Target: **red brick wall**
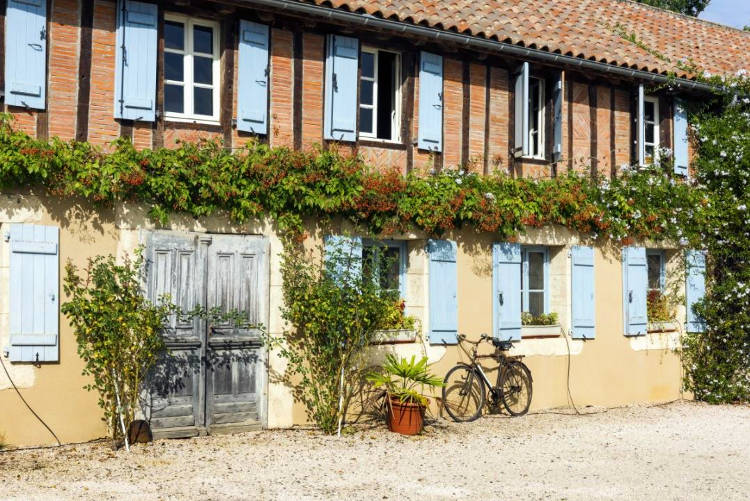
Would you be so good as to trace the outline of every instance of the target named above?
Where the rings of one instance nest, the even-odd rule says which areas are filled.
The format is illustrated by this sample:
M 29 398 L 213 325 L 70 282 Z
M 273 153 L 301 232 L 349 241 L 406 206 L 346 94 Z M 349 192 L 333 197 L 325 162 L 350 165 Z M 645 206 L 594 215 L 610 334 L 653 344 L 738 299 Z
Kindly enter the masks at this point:
M 463 65 L 461 61 L 449 58 L 444 58 L 443 125 L 443 148 L 444 168 L 454 168 L 461 163 L 462 133 L 463 95 Z
M 380 169 L 395 167 L 405 171 L 408 167 L 427 174 L 436 164 L 451 169 L 461 164 L 464 152 L 468 151 L 468 168 L 481 173 L 486 165 L 490 171 L 506 171 L 510 164 L 509 147 L 513 117 L 512 92 L 508 70 L 494 66 L 490 67 L 490 88 L 486 89 L 488 67 L 485 63 L 471 62 L 469 68 L 468 96 L 464 96 L 464 61 L 446 56 L 444 60 L 443 125 L 443 153 L 438 154 L 422 151 L 412 144 L 396 147 L 340 145 L 340 150 L 345 153 L 358 152 L 369 163 Z M 571 81 L 566 74 L 563 105 L 563 157 L 557 172 L 565 172 L 568 157 L 572 158 L 575 169 L 588 173 L 591 159 L 592 135 L 596 134 L 595 154 L 599 172 L 608 174 L 613 168 L 630 162 L 631 140 L 630 92 L 627 88 Z M 48 102 L 46 117 L 49 135 L 69 139 L 75 137 L 78 93 L 78 64 L 80 56 L 80 0 L 53 0 L 50 12 Z M 121 126 L 114 118 L 115 30 L 116 4 L 113 0 L 94 0 L 91 85 L 88 109 L 88 139 L 101 146 L 120 136 Z M 271 145 L 293 147 L 295 136 L 293 33 L 287 29 L 271 28 L 269 135 L 268 140 Z M 323 142 L 325 39 L 323 34 L 307 32 L 302 35 L 301 109 L 299 138 L 304 149 Z M 171 147 L 178 141 L 194 141 L 202 138 L 223 139 L 225 132 L 221 126 L 165 122 L 160 128 L 164 145 Z M 407 104 L 402 111 L 403 120 L 411 118 L 413 142 L 418 138 L 419 93 L 418 57 L 413 57 L 415 68 L 403 68 L 406 75 L 413 75 L 413 105 Z M 134 123 L 132 127 L 132 141 L 139 148 L 148 148 L 153 144 L 155 127 L 149 123 Z M 14 114 L 17 127 L 33 135 L 37 134 L 37 113 L 16 108 L 8 110 Z M 542 161 L 516 162 L 516 172 L 527 176 L 549 176 L 552 172 L 550 164 Z M 235 51 L 224 52 L 235 60 L 232 116 L 236 117 L 237 55 Z M 597 107 L 594 111 L 596 130 L 592 130 L 592 111 L 589 100 L 589 85 L 594 85 Z M 250 137 L 232 130 L 229 134 L 236 149 Z M 463 144 L 465 125 L 469 144 Z M 568 86 L 572 88 L 572 103 L 568 98 Z M 468 116 L 464 115 L 464 102 L 468 102 Z M 547 123 L 547 133 L 552 134 L 552 125 Z M 610 109 L 614 92 L 614 110 Z M 574 127 L 568 131 L 570 118 Z M 223 81 L 222 88 L 230 87 Z
M 293 51 L 292 47 L 293 37 L 292 32 L 273 28 L 271 32 L 271 59 L 270 102 L 269 141 L 271 146 L 280 146 L 293 147 L 293 76 L 292 63 Z
M 53 0 L 49 26 L 50 41 L 48 55 L 48 88 L 47 97 L 49 117 L 49 137 L 57 136 L 64 140 L 75 138 L 76 128 L 77 103 L 80 20 L 80 8 L 78 0 Z

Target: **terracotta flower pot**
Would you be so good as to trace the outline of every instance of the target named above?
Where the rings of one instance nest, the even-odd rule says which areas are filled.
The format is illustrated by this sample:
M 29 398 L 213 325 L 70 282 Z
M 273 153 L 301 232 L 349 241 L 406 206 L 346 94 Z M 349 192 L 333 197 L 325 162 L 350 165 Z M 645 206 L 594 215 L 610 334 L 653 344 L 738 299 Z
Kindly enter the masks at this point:
M 391 398 L 388 413 L 388 426 L 390 431 L 406 435 L 415 435 L 420 433 L 423 428 L 425 407 L 417 403 L 402 403 L 396 398 Z

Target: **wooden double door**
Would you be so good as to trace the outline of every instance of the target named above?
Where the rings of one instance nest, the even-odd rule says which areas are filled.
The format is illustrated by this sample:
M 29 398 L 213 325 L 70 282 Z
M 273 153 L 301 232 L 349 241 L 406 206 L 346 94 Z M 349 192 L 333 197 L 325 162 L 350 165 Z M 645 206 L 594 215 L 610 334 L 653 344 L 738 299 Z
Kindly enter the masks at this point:
M 166 353 L 150 376 L 144 394 L 144 411 L 156 436 L 187 436 L 205 433 L 230 432 L 259 428 L 264 419 L 263 401 L 266 376 L 261 328 L 237 328 L 235 322 L 203 316 L 172 315 L 165 330 Z M 153 301 L 168 299 L 183 311 L 194 310 L 197 305 L 219 312 L 240 312 L 250 325 L 266 324 L 268 293 L 268 240 L 260 236 L 205 234 L 153 231 L 145 236 L 146 277 L 148 296 Z

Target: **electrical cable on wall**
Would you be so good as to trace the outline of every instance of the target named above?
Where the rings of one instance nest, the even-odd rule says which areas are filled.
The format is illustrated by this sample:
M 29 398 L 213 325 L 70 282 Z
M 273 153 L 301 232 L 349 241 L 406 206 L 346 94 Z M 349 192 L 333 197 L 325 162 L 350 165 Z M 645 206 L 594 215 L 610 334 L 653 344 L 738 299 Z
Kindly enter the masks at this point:
M 28 409 L 42 424 L 52 435 L 55 439 L 58 446 L 62 446 L 61 442 L 57 436 L 52 430 L 45 422 L 32 408 L 24 398 L 17 387 L 12 379 L 6 366 L 3 360 L 3 356 L 0 356 L 0 364 L 3 368 L 5 373 L 13 388 L 15 390 L 19 397 Z
M 571 368 L 571 352 L 568 338 L 568 334 L 562 326 L 561 331 L 566 343 L 567 351 L 567 384 L 566 382 L 567 390 L 567 394 L 569 402 L 577 415 L 581 414 L 577 408 L 574 402 L 572 397 L 570 380 Z

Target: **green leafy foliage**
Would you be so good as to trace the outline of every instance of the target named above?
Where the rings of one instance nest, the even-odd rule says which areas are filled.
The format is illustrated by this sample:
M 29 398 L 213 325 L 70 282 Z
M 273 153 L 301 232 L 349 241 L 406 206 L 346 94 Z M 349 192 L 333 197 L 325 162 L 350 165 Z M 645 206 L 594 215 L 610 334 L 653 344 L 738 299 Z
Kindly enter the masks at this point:
M 350 400 L 360 385 L 366 348 L 376 340 L 376 331 L 382 324 L 396 300 L 394 292 L 381 289 L 375 280 L 363 279 L 361 258 L 342 245 L 330 245 L 323 261 L 290 241 L 286 243 L 282 264 L 284 305 L 281 310 L 282 317 L 290 327 L 280 338 L 271 339 L 271 343 L 288 363 L 284 378 L 294 389 L 295 397 L 305 405 L 309 419 L 317 424 L 325 433 L 334 433 L 346 415 Z
M 706 9 L 711 0 L 635 0 L 639 2 L 669 10 L 696 17 L 703 11 Z
M 368 375 L 368 380 L 375 388 L 385 388 L 390 398 L 396 399 L 402 403 L 417 403 L 426 407 L 428 402 L 425 392 L 425 388 L 431 391 L 435 388 L 443 386 L 442 379 L 433 375 L 429 370 L 427 357 L 422 357 L 418 362 L 413 354 L 411 359 L 398 358 L 392 354 L 386 354 L 386 360 L 381 369 Z
M 121 438 L 121 431 L 118 421 L 121 412 L 126 429 L 133 420 L 139 404 L 139 397 L 144 379 L 164 349 L 161 332 L 168 315 L 175 310 L 166 300 L 161 304 L 152 304 L 146 299 L 141 286 L 142 257 L 139 250 L 134 260 L 127 258 L 119 265 L 112 256 L 99 256 L 89 259 L 86 269 L 80 270 L 70 262 L 65 266 L 64 291 L 68 299 L 62 306 L 61 311 L 67 315 L 74 330 L 78 346 L 78 354 L 84 362 L 83 376 L 91 376 L 92 382 L 84 386 L 88 391 L 95 390 L 99 393 L 99 405 L 104 411 L 103 418 L 113 439 Z M 120 401 L 118 414 L 118 396 Z
M 389 305 L 384 315 L 383 322 L 377 327 L 382 330 L 414 330 L 417 325 L 417 321 L 415 317 L 406 315 L 405 310 L 406 305 L 404 300 L 399 298 L 398 300 Z
M 712 77 L 712 82 L 725 90 L 717 102 L 698 110 L 694 118 L 699 154 L 696 163 L 698 183 L 710 196 L 710 203 L 699 236 L 701 247 L 708 251 L 708 290 L 704 301 L 695 310 L 706 320 L 706 333 L 689 333 L 683 341 L 686 370 L 686 385 L 699 399 L 711 402 L 750 401 L 750 228 L 750 96 L 750 82 L 742 70 L 735 79 Z
M 547 314 L 542 314 L 535 316 L 529 312 L 522 312 L 521 317 L 522 325 L 558 325 L 558 314 L 555 312 L 551 312 Z

